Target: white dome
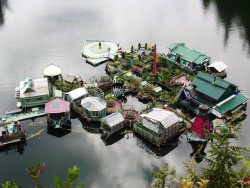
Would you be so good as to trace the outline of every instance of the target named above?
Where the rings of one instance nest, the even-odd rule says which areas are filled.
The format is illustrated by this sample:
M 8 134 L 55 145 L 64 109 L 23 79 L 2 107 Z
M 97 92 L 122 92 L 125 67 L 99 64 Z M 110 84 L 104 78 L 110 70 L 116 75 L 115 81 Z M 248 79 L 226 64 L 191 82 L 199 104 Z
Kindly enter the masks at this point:
M 43 75 L 46 76 L 56 76 L 61 74 L 62 73 L 62 69 L 58 66 L 53 64 L 48 65 L 46 68 L 43 69 Z

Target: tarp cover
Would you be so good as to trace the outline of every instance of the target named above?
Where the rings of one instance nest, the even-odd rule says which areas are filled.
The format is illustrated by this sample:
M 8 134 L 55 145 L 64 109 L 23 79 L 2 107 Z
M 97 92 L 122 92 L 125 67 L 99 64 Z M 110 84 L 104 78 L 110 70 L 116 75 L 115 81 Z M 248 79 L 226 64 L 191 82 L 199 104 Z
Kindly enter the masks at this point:
M 160 122 L 164 127 L 165 128 L 167 128 L 176 123 L 181 121 L 181 119 L 174 113 L 170 111 L 165 110 L 158 108 L 154 108 L 152 111 L 146 114 L 139 115 L 141 116 L 139 117 L 146 117 L 152 120 Z M 143 126 L 147 126 L 146 124 Z M 149 125 L 148 128 L 150 127 Z
M 125 120 L 121 113 L 120 112 L 117 112 L 113 113 L 101 119 L 101 121 L 102 121 L 107 125 L 111 127 L 112 127 L 124 121 Z
M 59 99 L 55 99 L 49 102 L 45 105 L 45 111 L 48 113 L 59 113 L 68 112 L 69 110 L 69 102 Z
M 68 93 L 68 94 L 72 101 L 73 100 L 77 99 L 88 94 L 88 92 L 83 86 L 82 88 L 78 88 L 69 92 Z
M 214 62 L 207 67 L 213 67 L 214 68 L 219 72 L 221 72 L 227 68 L 229 67 L 223 62 L 221 61 L 216 61 Z
M 88 97 L 84 98 L 81 102 L 81 106 L 89 111 L 100 111 L 106 108 L 106 101 L 98 97 Z

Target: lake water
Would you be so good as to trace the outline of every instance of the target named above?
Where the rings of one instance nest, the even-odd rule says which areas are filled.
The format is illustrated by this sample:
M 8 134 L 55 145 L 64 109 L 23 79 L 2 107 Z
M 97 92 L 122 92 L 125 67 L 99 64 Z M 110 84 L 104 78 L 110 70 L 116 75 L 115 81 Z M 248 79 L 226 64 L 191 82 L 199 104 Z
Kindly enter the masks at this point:
M 166 46 L 172 43 L 181 42 L 212 57 L 212 61 L 220 60 L 225 62 L 229 67 L 227 80 L 237 85 L 246 94 L 250 97 L 250 23 L 249 0 L 244 0 L 237 2 L 230 0 L 159 0 L 155 1 L 143 0 L 134 1 L 130 0 L 108 0 L 104 1 L 76 0 L 72 1 L 60 0 L 51 1 L 47 0 L 0 0 L 0 61 L 1 65 L 0 84 L 0 110 L 1 114 L 16 107 L 16 100 L 14 96 L 15 84 L 27 77 L 42 78 L 42 70 L 50 63 L 56 64 L 63 68 L 63 74 L 79 74 L 86 82 L 94 76 L 97 78 L 105 74 L 105 64 L 95 68 L 86 63 L 85 59 L 81 57 L 81 51 L 83 44 L 86 39 L 106 40 L 116 42 L 124 49 L 130 49 L 131 44 L 135 46 L 139 43 L 157 44 L 158 52 L 166 52 Z M 181 161 L 189 162 L 192 149 L 184 137 L 179 139 L 179 147 L 169 147 L 169 153 L 165 152 L 162 157 L 155 157 L 153 153 L 139 147 L 138 139 L 131 133 L 122 137 L 115 143 L 106 147 L 99 134 L 86 132 L 82 124 L 78 119 L 72 119 L 72 130 L 62 135 L 47 133 L 47 127 L 45 118 L 38 118 L 34 122 L 30 121 L 23 122 L 29 138 L 23 152 L 18 153 L 13 150 L 8 153 L 0 152 L 0 181 L 13 180 L 25 187 L 30 187 L 34 184 L 25 170 L 30 163 L 46 162 L 46 168 L 45 173 L 41 179 L 42 184 L 48 187 L 53 184 L 53 175 L 67 179 L 67 169 L 75 165 L 79 166 L 81 170 L 78 182 L 84 182 L 87 187 L 94 188 L 104 187 L 113 188 L 122 187 L 127 188 L 148 187 L 152 180 L 150 175 L 153 168 L 159 167 L 166 162 L 175 167 L 179 175 L 185 174 L 185 169 Z M 250 141 L 249 132 L 250 117 L 246 118 L 240 137 L 240 145 L 249 146 Z

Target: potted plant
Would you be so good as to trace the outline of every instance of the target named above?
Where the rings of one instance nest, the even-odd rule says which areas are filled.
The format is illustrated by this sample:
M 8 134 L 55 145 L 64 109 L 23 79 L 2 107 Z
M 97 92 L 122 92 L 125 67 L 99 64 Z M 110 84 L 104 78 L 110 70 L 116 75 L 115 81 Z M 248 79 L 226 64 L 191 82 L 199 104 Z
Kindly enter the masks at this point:
M 115 103 L 115 100 L 111 98 L 110 97 L 107 101 L 107 105 L 108 107 L 112 107 Z

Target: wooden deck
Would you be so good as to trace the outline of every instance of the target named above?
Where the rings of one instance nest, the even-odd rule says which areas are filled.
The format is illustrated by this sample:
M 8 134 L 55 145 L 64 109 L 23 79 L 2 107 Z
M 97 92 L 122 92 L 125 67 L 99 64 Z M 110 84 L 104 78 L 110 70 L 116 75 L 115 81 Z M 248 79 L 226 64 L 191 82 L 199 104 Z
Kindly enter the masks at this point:
M 43 116 L 47 114 L 44 110 L 35 109 L 35 111 L 28 112 L 26 113 L 14 114 L 9 116 L 5 116 L 1 117 L 2 123 L 8 124 L 13 122 L 15 120 L 20 121 L 28 119 L 35 118 L 41 116 Z

